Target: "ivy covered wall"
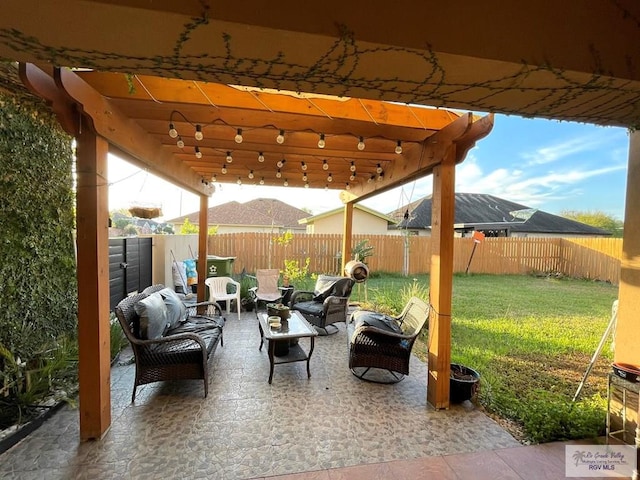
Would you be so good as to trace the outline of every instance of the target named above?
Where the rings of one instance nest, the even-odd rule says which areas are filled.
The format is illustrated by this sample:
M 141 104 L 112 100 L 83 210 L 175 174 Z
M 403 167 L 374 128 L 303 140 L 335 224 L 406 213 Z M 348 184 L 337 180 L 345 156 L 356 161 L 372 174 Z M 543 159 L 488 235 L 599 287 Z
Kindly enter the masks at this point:
M 0 346 L 26 363 L 38 356 L 59 337 L 65 334 L 75 337 L 77 304 L 74 243 L 72 236 L 74 225 L 74 198 L 72 188 L 72 139 L 63 132 L 45 104 L 20 92 L 12 92 L 0 89 Z

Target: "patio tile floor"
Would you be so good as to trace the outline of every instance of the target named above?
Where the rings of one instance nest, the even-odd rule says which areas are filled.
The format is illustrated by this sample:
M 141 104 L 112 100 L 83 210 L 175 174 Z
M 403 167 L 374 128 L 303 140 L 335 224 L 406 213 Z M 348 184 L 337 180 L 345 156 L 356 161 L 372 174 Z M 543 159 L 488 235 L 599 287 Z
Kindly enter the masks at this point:
M 524 447 L 490 418 L 474 408 L 455 405 L 446 411 L 435 411 L 426 404 L 426 366 L 414 356 L 410 375 L 396 385 L 372 384 L 356 379 L 347 368 L 348 349 L 344 323 L 336 335 L 317 338 L 311 364 L 311 379 L 307 379 L 305 362 L 275 366 L 273 385 L 268 384 L 269 367 L 266 349 L 258 350 L 260 339 L 254 313 L 243 313 L 241 319 L 230 313 L 224 332 L 224 347 L 219 347 L 211 363 L 209 396 L 204 399 L 202 381 L 165 382 L 139 387 L 135 404 L 130 402 L 134 368 L 126 351 L 112 371 L 112 426 L 101 441 L 79 442 L 78 411 L 66 406 L 35 432 L 0 457 L 0 478 L 39 479 L 99 478 L 166 479 L 252 479 L 265 478 L 318 480 L 396 478 L 428 479 L 467 478 L 563 478 L 550 476 L 524 476 L 535 462 L 540 462 L 536 471 L 564 473 L 563 459 L 551 456 L 550 446 Z M 299 340 L 306 349 L 309 339 Z M 518 472 L 519 465 L 525 465 L 524 473 Z

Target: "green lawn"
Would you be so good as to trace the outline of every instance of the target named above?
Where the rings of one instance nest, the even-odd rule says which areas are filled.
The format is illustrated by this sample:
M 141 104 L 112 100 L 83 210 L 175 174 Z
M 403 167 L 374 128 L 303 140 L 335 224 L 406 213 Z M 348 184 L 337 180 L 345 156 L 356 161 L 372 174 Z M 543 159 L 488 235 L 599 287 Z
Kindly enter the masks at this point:
M 506 421 L 522 440 L 540 442 L 569 438 L 582 438 L 604 434 L 606 407 L 606 378 L 612 357 L 610 346 L 606 346 L 577 402 L 570 402 L 610 319 L 612 302 L 617 298 L 617 287 L 593 281 L 526 276 L 456 275 L 454 279 L 452 330 L 452 362 L 475 368 L 481 375 L 480 404 L 490 413 Z M 410 278 L 394 275 L 381 275 L 369 279 L 366 285 L 354 288 L 352 300 L 368 302 L 376 307 L 398 312 L 410 294 L 427 295 L 428 276 L 418 276 Z M 426 330 L 421 342 L 414 347 L 414 352 L 425 359 Z

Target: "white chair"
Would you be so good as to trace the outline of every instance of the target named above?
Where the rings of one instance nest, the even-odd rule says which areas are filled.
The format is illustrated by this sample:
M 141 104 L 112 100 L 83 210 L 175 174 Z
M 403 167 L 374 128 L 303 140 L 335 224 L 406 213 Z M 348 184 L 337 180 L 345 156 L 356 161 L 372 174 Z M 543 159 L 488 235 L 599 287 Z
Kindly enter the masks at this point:
M 240 283 L 235 281 L 231 278 L 227 277 L 210 277 L 205 280 L 205 283 L 209 290 L 209 302 L 226 301 L 226 309 L 227 313 L 230 313 L 230 303 L 234 298 L 236 301 L 238 316 L 240 319 Z M 228 293 L 228 285 L 231 284 L 235 291 L 231 293 Z

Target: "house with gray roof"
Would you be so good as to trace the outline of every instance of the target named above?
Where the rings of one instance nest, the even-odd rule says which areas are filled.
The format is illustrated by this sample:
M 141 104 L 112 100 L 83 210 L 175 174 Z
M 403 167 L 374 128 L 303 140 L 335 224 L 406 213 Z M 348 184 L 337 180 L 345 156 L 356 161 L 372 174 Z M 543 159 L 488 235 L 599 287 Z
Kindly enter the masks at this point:
M 606 237 L 611 236 L 608 231 L 556 215 L 555 215 L 488 194 L 455 193 L 455 211 L 454 228 L 457 236 L 470 236 L 473 231 L 480 231 L 490 237 L 574 237 L 593 236 Z M 428 196 L 391 212 L 389 216 L 397 220 L 397 224 L 390 227 L 400 233 L 404 232 L 414 235 L 431 235 L 432 196 Z
M 217 233 L 257 232 L 262 233 L 282 233 L 289 230 L 295 233 L 304 233 L 307 228 L 298 221 L 309 216 L 308 212 L 289 205 L 277 199 L 261 198 L 242 203 L 234 201 L 209 208 L 207 213 L 208 225 L 218 227 Z M 168 221 L 166 222 L 174 226 L 175 231 L 179 232 L 182 225 L 187 218 L 190 223 L 197 225 L 199 221 L 199 212 L 194 212 Z

